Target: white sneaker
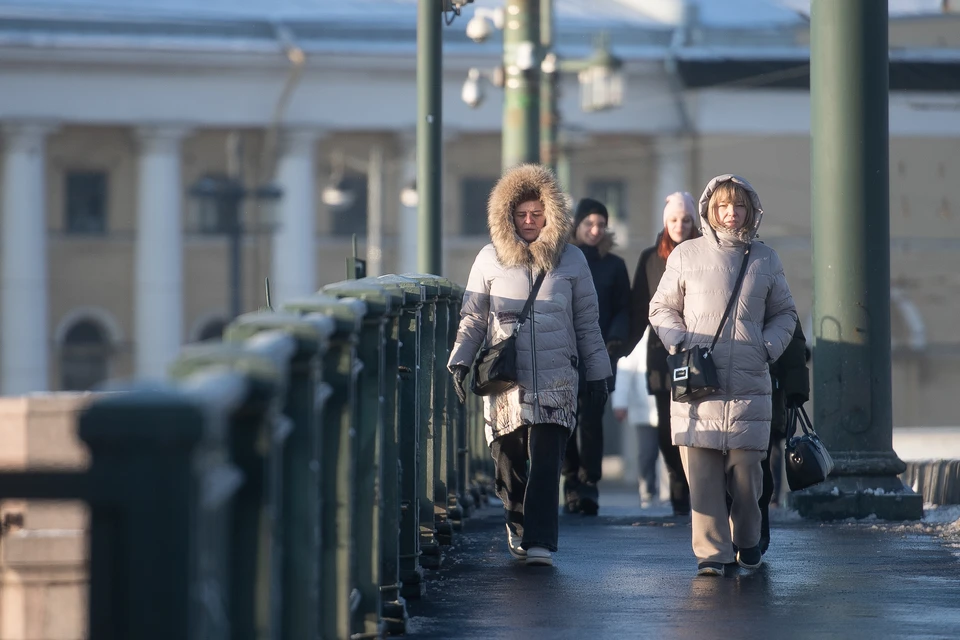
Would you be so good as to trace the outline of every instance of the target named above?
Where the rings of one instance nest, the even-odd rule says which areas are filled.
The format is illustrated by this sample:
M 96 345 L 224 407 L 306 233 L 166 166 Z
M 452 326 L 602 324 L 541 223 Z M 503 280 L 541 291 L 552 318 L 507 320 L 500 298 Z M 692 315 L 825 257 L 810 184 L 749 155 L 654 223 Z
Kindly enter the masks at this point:
M 519 537 L 515 536 L 508 525 L 506 526 L 508 541 L 508 548 L 512 557 L 522 560 L 527 557 L 527 551 L 521 547 L 521 541 Z
M 552 552 L 542 547 L 532 547 L 526 550 L 526 564 L 536 566 L 553 566 Z

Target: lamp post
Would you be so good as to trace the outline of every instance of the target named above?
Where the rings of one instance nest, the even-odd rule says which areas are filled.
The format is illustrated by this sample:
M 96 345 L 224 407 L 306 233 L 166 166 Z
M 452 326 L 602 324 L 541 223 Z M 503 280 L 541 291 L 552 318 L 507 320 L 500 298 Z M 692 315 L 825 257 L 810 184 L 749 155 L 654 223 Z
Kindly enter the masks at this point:
M 250 230 L 243 224 L 242 205 L 247 198 L 252 198 L 261 211 L 260 219 L 265 220 L 268 228 L 273 228 L 275 217 L 274 206 L 282 196 L 280 189 L 273 185 L 264 185 L 251 189 L 246 188 L 239 179 L 219 174 L 208 174 L 196 181 L 189 189 L 188 193 L 191 198 L 192 224 L 197 231 L 204 234 L 225 234 L 229 237 L 230 317 L 234 318 L 242 314 L 242 237 Z
M 622 61 L 611 53 L 606 35 L 598 36 L 593 54 L 587 59 L 561 59 L 553 50 L 553 0 L 520 1 L 508 0 L 505 10 L 478 8 L 468 24 L 467 35 L 476 42 L 484 42 L 495 28 L 504 28 L 504 47 L 503 66 L 485 73 L 476 68 L 470 69 L 462 93 L 462 100 L 472 108 L 478 107 L 484 99 L 481 81 L 486 75 L 494 86 L 504 86 L 503 155 L 503 169 L 522 161 L 540 162 L 556 169 L 559 155 L 557 145 L 560 117 L 557 104 L 560 73 L 577 73 L 580 86 L 582 111 L 595 113 L 622 105 L 623 89 Z M 535 68 L 525 68 L 532 60 L 540 60 Z M 535 38 L 540 46 L 531 45 Z M 537 82 L 530 80 L 539 74 Z

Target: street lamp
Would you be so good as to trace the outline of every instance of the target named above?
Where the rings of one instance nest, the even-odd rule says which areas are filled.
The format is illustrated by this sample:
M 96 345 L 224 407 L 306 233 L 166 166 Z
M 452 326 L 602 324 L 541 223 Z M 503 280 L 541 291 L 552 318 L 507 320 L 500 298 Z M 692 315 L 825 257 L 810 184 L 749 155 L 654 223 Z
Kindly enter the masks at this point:
M 505 20 L 505 10 L 501 7 L 490 9 L 482 7 L 477 7 L 472 18 L 468 22 L 466 28 L 466 35 L 472 40 L 477 43 L 483 43 L 492 35 L 494 27 L 499 30 L 503 29 Z
M 253 189 L 247 189 L 240 180 L 221 174 L 207 174 L 198 179 L 187 191 L 190 198 L 190 222 L 196 231 L 203 234 L 218 235 L 224 234 L 229 236 L 230 244 L 229 260 L 230 268 L 230 314 L 232 318 L 239 316 L 242 308 L 241 297 L 241 248 L 243 235 L 252 229 L 242 221 L 242 202 L 251 197 L 259 211 L 257 218 L 265 228 L 272 230 L 276 225 L 276 204 L 282 196 L 282 191 L 272 184 L 262 185 Z
M 609 49 L 609 41 L 607 37 L 601 36 L 593 55 L 585 61 L 586 66 L 579 70 L 578 77 L 581 90 L 581 109 L 586 112 L 593 112 L 611 109 L 621 106 L 623 97 L 623 86 L 622 61 L 614 56 Z

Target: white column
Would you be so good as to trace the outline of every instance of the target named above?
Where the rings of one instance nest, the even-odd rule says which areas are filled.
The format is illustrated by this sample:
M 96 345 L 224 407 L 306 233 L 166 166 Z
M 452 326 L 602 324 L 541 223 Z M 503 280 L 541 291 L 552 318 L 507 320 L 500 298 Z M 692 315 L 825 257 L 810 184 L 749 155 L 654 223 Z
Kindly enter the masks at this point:
M 185 128 L 168 126 L 138 128 L 139 149 L 138 172 L 135 307 L 136 346 L 135 350 L 137 375 L 144 378 L 158 378 L 166 375 L 168 366 L 178 355 L 182 344 L 183 322 L 183 265 L 182 228 L 184 193 L 181 175 L 181 142 L 188 132 Z
M 2 356 L 2 389 L 4 395 L 16 395 L 47 390 L 49 357 L 46 227 L 45 136 L 52 131 L 52 126 L 36 123 L 9 124 L 3 127 L 4 139 L 2 258 L 2 321 L 2 335 L 0 349 Z
M 396 267 L 398 273 L 416 273 L 418 269 L 418 203 L 414 200 L 401 200 L 398 224 L 399 232 Z M 402 158 L 403 163 L 400 173 L 400 194 L 405 189 L 415 185 L 417 175 L 416 154 L 416 136 L 415 131 L 403 132 L 400 137 Z
M 273 237 L 271 296 L 274 308 L 293 298 L 314 293 L 316 288 L 316 187 L 315 146 L 320 133 L 314 130 L 292 130 L 284 133 L 276 177 L 277 186 L 283 191 L 277 207 L 277 228 Z
M 695 185 L 690 184 L 690 157 L 691 153 L 689 139 L 681 136 L 666 136 L 655 139 L 655 147 L 657 159 L 657 172 L 651 214 L 651 224 L 650 228 L 653 235 L 647 241 L 652 242 L 655 237 L 663 228 L 663 222 L 662 213 L 664 208 L 666 196 L 677 191 L 689 191 L 693 196 L 695 203 L 698 201 L 700 194 Z

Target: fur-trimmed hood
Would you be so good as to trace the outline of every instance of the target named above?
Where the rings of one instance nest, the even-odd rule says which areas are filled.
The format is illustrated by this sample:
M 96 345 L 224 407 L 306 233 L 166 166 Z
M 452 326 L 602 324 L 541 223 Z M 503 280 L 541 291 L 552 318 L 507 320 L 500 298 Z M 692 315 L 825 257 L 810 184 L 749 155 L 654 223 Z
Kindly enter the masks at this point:
M 548 271 L 556 267 L 567 243 L 572 227 L 572 221 L 565 199 L 553 172 L 546 167 L 536 164 L 522 164 L 506 172 L 496 184 L 488 200 L 488 225 L 492 242 L 499 262 L 505 267 L 534 266 L 537 271 Z M 513 212 L 523 196 L 531 192 L 537 194 L 544 207 L 546 222 L 537 240 L 529 244 L 517 234 L 513 219 Z

